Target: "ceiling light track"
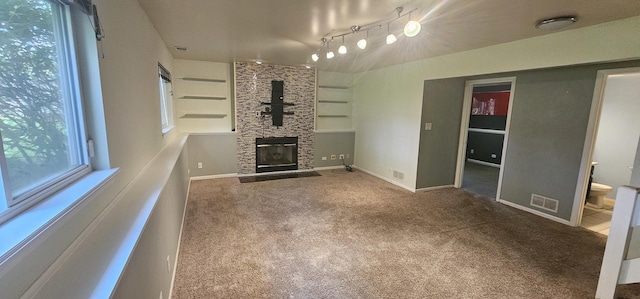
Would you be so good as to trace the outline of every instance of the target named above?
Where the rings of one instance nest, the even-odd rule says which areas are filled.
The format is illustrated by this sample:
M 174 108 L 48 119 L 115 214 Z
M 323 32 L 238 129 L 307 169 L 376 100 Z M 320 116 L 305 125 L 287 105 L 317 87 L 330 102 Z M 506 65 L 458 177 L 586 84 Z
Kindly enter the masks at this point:
M 403 28 L 404 36 L 411 37 L 417 36 L 421 29 L 421 24 L 417 21 L 411 19 L 411 13 L 417 10 L 417 8 L 411 10 L 403 14 L 404 8 L 402 7 L 398 7 L 394 10 L 397 14 L 397 16 L 391 19 L 385 19 L 362 25 L 354 25 L 346 29 L 338 30 L 333 31 L 324 35 L 321 39 L 322 45 L 310 56 L 315 63 L 320 59 L 320 53 L 323 47 L 326 47 L 326 58 L 330 59 L 335 56 L 333 52 L 330 48 L 330 42 L 337 38 L 342 38 L 342 43 L 337 52 L 341 54 L 346 54 L 348 50 L 345 43 L 345 36 L 352 35 L 360 35 L 361 37 L 356 43 L 358 47 L 363 50 L 366 49 L 369 30 L 374 29 L 382 29 L 386 25 L 387 30 L 386 41 L 387 44 L 391 44 L 397 41 L 397 36 L 391 32 L 390 27 L 391 23 L 408 15 L 409 20 Z

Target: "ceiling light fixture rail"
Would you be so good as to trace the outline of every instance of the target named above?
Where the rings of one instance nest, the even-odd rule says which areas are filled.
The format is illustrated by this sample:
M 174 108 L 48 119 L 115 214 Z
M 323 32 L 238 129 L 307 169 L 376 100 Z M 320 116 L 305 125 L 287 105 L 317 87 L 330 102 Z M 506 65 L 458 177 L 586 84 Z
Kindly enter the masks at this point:
M 338 54 L 346 54 L 348 50 L 345 44 L 345 36 L 358 33 L 364 31 L 366 35 L 356 42 L 358 48 L 365 49 L 367 45 L 368 33 L 370 29 L 383 29 L 385 24 L 387 28 L 386 44 L 393 44 L 397 39 L 396 35 L 390 31 L 390 27 L 391 23 L 403 17 L 408 16 L 409 21 L 405 25 L 403 29 L 405 36 L 410 37 L 414 37 L 421 31 L 421 24 L 417 21 L 411 19 L 411 13 L 417 10 L 417 8 L 402 14 L 404 7 L 397 7 L 395 10 L 397 16 L 391 19 L 385 19 L 377 21 L 364 25 L 354 25 L 347 29 L 338 30 L 325 34 L 321 39 L 322 46 L 316 50 L 317 51 L 310 56 L 315 63 L 320 59 L 320 53 L 323 47 L 326 47 L 326 59 L 332 59 L 335 55 L 330 46 L 331 41 L 337 38 L 342 38 L 342 43 L 338 50 Z

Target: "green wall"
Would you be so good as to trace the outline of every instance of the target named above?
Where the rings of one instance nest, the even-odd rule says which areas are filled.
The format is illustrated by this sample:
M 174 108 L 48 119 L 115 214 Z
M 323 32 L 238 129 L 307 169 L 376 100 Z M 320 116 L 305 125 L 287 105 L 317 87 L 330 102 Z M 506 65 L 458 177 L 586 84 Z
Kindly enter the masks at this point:
M 455 179 L 455 174 L 461 116 L 466 78 L 454 78 L 450 79 L 429 80 L 424 82 L 424 93 L 422 109 L 421 127 L 417 176 L 417 189 L 430 187 L 452 185 Z M 432 123 L 432 130 L 426 132 L 425 123 Z

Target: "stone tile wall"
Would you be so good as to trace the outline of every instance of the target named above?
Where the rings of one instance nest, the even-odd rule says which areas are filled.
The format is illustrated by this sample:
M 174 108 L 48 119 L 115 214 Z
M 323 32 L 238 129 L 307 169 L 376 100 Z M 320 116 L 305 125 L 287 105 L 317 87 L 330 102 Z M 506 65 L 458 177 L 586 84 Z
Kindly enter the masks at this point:
M 235 64 L 236 109 L 237 117 L 236 130 L 237 134 L 238 174 L 255 174 L 255 139 L 266 137 L 298 137 L 298 169 L 313 169 L 314 152 L 313 148 L 314 130 L 315 75 L 315 70 L 302 67 L 271 65 L 239 62 Z M 284 93 L 283 98 L 285 103 L 294 103 L 294 106 L 285 106 L 284 110 L 294 112 L 294 115 L 283 115 L 283 127 L 273 126 L 271 118 L 268 114 L 262 117 L 257 114 L 268 106 L 259 104 L 262 102 L 271 102 L 271 80 L 284 81 Z

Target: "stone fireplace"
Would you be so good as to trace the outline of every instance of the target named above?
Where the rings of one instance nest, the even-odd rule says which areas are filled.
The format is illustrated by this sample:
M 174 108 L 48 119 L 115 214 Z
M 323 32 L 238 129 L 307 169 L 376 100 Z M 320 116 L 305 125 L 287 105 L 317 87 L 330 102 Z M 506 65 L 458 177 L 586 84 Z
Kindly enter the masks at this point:
M 250 174 L 277 171 L 313 169 L 314 154 L 313 150 L 315 106 L 315 70 L 303 67 L 285 66 L 237 62 L 235 66 L 235 83 L 237 120 L 236 124 L 238 159 L 238 174 Z M 282 81 L 282 101 L 286 104 L 282 118 L 282 122 L 276 121 L 275 126 L 271 113 L 274 106 L 272 101 L 273 81 Z

